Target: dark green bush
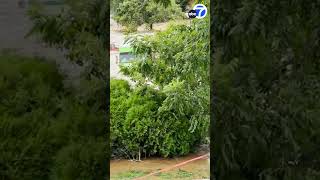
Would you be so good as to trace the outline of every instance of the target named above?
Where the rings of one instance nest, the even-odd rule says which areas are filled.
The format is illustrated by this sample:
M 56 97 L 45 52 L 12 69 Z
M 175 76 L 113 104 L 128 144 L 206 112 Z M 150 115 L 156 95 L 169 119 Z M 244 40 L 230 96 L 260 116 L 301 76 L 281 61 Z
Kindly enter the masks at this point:
M 111 103 L 110 107 L 111 117 L 111 140 L 113 153 L 119 155 L 124 155 L 123 153 L 130 156 L 136 156 L 140 148 L 141 152 L 146 151 L 148 148 L 148 138 L 150 134 L 150 130 L 154 124 L 156 120 L 155 113 L 158 105 L 156 92 L 148 88 L 144 88 L 140 89 L 132 90 L 127 82 L 123 80 L 111 80 Z
M 141 157 L 153 155 L 170 156 L 187 154 L 193 150 L 196 144 L 200 142 L 203 137 L 199 129 L 193 132 L 189 132 L 190 124 L 190 118 L 181 116 L 177 118 L 178 113 L 171 110 L 160 110 L 166 98 L 165 94 L 159 91 L 146 86 L 142 86 L 131 88 L 127 82 L 123 80 L 111 80 L 111 140 L 113 155 L 116 156 L 124 156 L 128 158 L 137 158 L 140 151 Z
M 46 63 L 43 59 L 27 58 L 14 55 L 0 55 L 0 165 L 0 179 L 24 179 L 28 180 L 59 179 L 103 179 L 107 174 L 107 148 L 108 143 L 105 137 L 105 112 L 100 109 L 101 102 L 93 103 L 92 100 L 97 95 L 96 91 L 90 92 L 86 92 L 87 99 L 79 100 L 82 95 L 71 89 L 67 90 L 63 87 L 63 78 L 57 70 L 55 65 Z M 72 156 L 67 157 L 71 152 Z M 66 165 L 61 168 L 61 164 Z M 71 166 L 69 163 L 75 163 Z M 70 176 L 76 174 L 79 176 Z
M 118 82 L 111 82 L 111 137 L 113 138 L 113 145 L 119 144 L 119 148 L 112 148 L 126 153 L 131 156 L 136 156 L 139 151 L 148 155 L 174 156 L 187 154 L 193 150 L 197 144 L 203 143 L 208 136 L 209 122 L 209 52 L 209 42 L 208 19 L 202 19 L 204 20 L 192 22 L 192 26 L 180 25 L 173 25 L 166 30 L 153 36 L 146 36 L 142 38 L 134 37 L 128 40 L 131 42 L 138 61 L 129 66 L 123 66 L 121 69 L 123 73 L 131 78 L 136 84 L 134 89 L 126 88 Z M 124 95 L 119 95 L 120 89 L 124 89 Z M 146 82 L 152 82 L 152 85 L 146 85 Z M 187 46 L 192 41 L 194 45 Z
M 104 179 L 107 172 L 107 163 L 106 159 L 107 155 L 105 150 L 107 145 L 105 142 L 105 139 L 95 140 L 97 139 L 89 139 L 85 138 L 80 142 L 76 143 L 72 143 L 60 150 L 54 160 L 54 167 L 52 173 L 51 179 L 56 180 L 64 179 L 65 180 L 75 180 L 73 179 L 82 180 L 89 180 Z
M 122 133 L 123 122 L 126 116 L 126 111 L 127 111 L 129 107 L 126 103 L 131 91 L 129 84 L 125 81 L 121 80 L 111 80 L 110 85 L 110 90 L 111 88 L 110 95 L 110 131 L 111 131 L 110 135 L 111 143 L 112 155 L 123 156 L 125 152 L 124 148 L 121 142 L 122 141 L 123 131 Z
M 55 97 L 50 95 L 54 95 L 61 91 L 62 85 L 62 77 L 57 71 L 54 65 L 50 65 L 46 64 L 42 61 L 38 60 L 34 60 L 30 58 L 26 58 L 13 56 L 1 56 L 0 77 L 0 90 L 1 98 L 0 113 L 4 115 L 4 113 L 16 116 L 20 116 L 39 108 L 48 110 L 48 112 L 53 113 L 54 111 L 51 106 L 55 102 Z
M 320 65 L 319 61 L 320 53 L 319 35 L 320 20 L 320 5 L 319 1 L 306 0 L 289 1 L 281 0 L 274 1 L 242 0 L 231 3 L 227 1 L 213 1 L 213 17 L 211 27 L 212 33 L 213 55 L 211 71 L 212 83 L 212 128 L 214 163 L 212 177 L 225 180 L 243 179 L 250 180 L 307 180 L 320 179 L 319 169 L 320 155 L 319 151 L 320 145 L 320 98 L 319 94 L 320 80 Z
M 189 1 L 190 0 L 176 0 L 176 3 L 179 4 L 179 5 L 183 11 L 186 11 Z

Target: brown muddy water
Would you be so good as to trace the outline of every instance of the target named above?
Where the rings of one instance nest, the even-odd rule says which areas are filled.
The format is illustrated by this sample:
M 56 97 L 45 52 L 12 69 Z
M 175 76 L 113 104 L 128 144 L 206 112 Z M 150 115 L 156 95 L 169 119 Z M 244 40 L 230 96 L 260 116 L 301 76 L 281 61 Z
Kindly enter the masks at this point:
M 139 162 L 127 160 L 111 160 L 110 165 L 110 174 L 111 180 L 128 180 L 137 178 L 162 169 L 171 167 L 179 163 L 180 163 L 200 156 L 204 154 L 191 154 L 186 156 L 173 158 L 151 158 L 143 160 Z M 146 178 L 152 180 L 161 180 L 168 179 L 175 180 L 173 179 L 188 180 L 192 180 L 209 179 L 210 169 L 208 157 L 204 159 L 200 159 L 162 173 Z

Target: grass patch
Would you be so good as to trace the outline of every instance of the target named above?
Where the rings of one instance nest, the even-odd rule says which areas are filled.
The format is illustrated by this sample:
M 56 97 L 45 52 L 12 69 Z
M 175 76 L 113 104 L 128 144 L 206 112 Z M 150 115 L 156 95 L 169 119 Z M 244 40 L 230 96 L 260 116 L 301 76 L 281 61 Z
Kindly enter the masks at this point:
M 163 179 L 184 179 L 191 178 L 193 177 L 193 173 L 179 169 L 180 170 L 172 172 L 164 173 L 159 173 L 157 176 Z
M 153 179 L 152 177 L 156 178 L 154 179 L 173 180 L 177 179 L 186 180 L 191 180 L 195 178 L 207 178 L 209 177 L 202 176 L 197 173 L 194 173 L 179 169 L 179 170 L 162 173 L 159 173 L 153 176 L 149 177 L 149 179 Z M 146 171 L 132 170 L 133 171 L 128 171 L 120 173 L 111 177 L 112 180 L 128 180 L 144 176 L 150 173 L 151 172 Z
M 113 177 L 111 177 L 111 179 L 118 180 L 128 180 L 134 178 L 140 177 L 145 175 L 149 172 L 140 171 L 136 170 L 131 170 L 133 171 L 129 171 L 121 173 L 120 173 Z

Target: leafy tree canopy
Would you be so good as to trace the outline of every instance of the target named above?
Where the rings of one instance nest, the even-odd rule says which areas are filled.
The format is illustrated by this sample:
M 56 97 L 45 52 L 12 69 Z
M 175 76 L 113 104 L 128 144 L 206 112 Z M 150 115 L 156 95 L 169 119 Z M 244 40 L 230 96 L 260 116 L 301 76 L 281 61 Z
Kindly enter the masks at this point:
M 213 51 L 211 71 L 212 83 L 212 114 L 213 126 L 212 133 L 213 141 L 214 167 L 215 173 L 211 175 L 217 179 L 282 179 L 286 180 L 293 179 L 319 179 L 319 148 L 320 133 L 319 108 L 319 94 L 320 76 L 319 72 L 320 6 L 319 1 L 271 1 L 243 0 L 238 2 L 224 1 L 213 1 L 213 15 L 211 21 Z
M 191 122 L 196 123 L 201 119 L 208 119 L 209 95 L 209 42 L 208 19 L 196 21 L 190 25 L 177 25 L 173 26 L 166 31 L 158 33 L 156 36 L 147 36 L 143 38 L 136 37 L 129 40 L 133 45 L 134 50 L 138 60 L 132 67 L 125 67 L 121 70 L 139 84 L 144 84 L 145 81 L 149 81 L 160 88 L 160 90 L 167 94 L 167 98 L 164 102 L 163 106 L 160 110 L 177 112 L 183 116 L 190 116 Z M 199 107 L 199 109 L 194 109 L 194 107 Z M 193 122 L 192 119 L 198 119 Z
M 193 150 L 193 147 L 204 140 L 208 136 L 209 114 L 209 42 L 208 19 L 196 21 L 190 25 L 175 25 L 163 32 L 158 33 L 154 36 L 139 37 L 135 36 L 129 40 L 132 44 L 138 60 L 130 66 L 122 67 L 122 71 L 137 83 L 134 88 L 119 88 L 125 86 L 115 82 L 110 91 L 121 92 L 127 92 L 122 96 L 111 96 L 111 127 L 116 126 L 111 133 L 116 132 L 117 136 L 113 136 L 115 144 L 119 144 L 119 139 L 130 139 L 133 144 L 129 147 L 129 142 L 123 143 L 122 147 L 136 151 L 140 148 L 147 151 L 150 154 L 159 154 L 165 156 L 180 155 L 188 153 Z M 146 81 L 151 82 L 153 85 L 146 85 Z M 145 137 L 137 134 L 139 131 L 142 135 L 149 134 Z M 132 141 L 136 138 L 139 142 Z M 132 130 L 137 128 L 137 131 Z
M 138 26 L 143 24 L 147 24 L 151 30 L 153 24 L 159 22 L 165 22 L 171 19 L 181 18 L 183 15 L 179 6 L 174 3 L 175 2 L 170 3 L 170 6 L 166 6 L 158 2 L 153 1 L 135 0 L 124 0 L 116 6 L 114 6 L 118 8 L 115 11 L 113 18 L 119 23 L 127 28 L 128 31 L 136 31 Z
M 39 179 L 105 179 L 108 174 L 108 162 L 106 158 L 108 143 L 105 139 L 105 127 L 104 114 L 91 102 L 85 102 L 90 99 L 85 99 L 77 97 L 73 89 L 65 89 L 62 82 L 63 78 L 59 73 L 55 65 L 46 63 L 42 59 L 22 57 L 15 55 L 6 55 L 0 54 L 0 91 L 1 95 L 0 100 L 0 179 L 24 179 L 28 180 Z
M 108 47 L 108 37 L 109 33 L 107 30 L 108 2 L 104 0 L 95 0 L 91 1 L 81 0 L 82 1 L 74 0 L 66 0 L 64 7 L 57 15 L 46 15 L 43 8 L 38 3 L 34 3 L 29 12 L 30 17 L 34 24 L 29 34 L 30 35 L 37 34 L 46 43 L 52 46 L 57 47 L 65 51 L 68 58 L 81 66 L 85 67 L 85 71 L 84 75 L 86 79 L 97 79 L 106 82 L 108 76 L 106 71 L 107 67 L 106 59 Z

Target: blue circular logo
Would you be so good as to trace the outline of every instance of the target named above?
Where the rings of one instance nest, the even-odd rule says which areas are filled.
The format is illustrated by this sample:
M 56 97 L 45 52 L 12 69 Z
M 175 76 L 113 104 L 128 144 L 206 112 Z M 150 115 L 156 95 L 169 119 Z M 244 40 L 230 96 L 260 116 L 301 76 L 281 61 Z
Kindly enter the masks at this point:
M 207 9 L 205 5 L 201 4 L 196 4 L 193 9 L 194 10 L 196 11 L 196 18 L 200 19 L 204 18 L 207 14 Z

